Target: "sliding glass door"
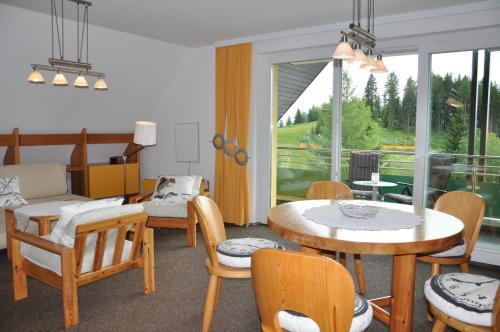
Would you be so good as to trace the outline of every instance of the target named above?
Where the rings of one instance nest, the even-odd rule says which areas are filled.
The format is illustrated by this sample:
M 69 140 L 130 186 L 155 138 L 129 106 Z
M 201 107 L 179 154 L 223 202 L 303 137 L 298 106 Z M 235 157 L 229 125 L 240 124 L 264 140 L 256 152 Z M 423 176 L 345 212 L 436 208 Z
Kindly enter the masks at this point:
M 426 204 L 431 207 L 436 199 L 445 191 L 455 190 L 476 192 L 484 198 L 486 203 L 485 217 L 477 247 L 494 251 L 500 251 L 500 50 L 479 49 L 469 51 L 431 54 L 430 115 L 429 140 L 426 184 Z

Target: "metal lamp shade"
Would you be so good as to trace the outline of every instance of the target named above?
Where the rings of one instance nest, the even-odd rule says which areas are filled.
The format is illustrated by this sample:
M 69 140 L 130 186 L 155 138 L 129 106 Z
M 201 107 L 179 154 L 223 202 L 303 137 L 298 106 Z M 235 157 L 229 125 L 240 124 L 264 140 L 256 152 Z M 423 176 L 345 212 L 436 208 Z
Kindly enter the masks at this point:
M 145 121 L 137 121 L 135 125 L 134 138 L 134 143 L 143 146 L 151 146 L 156 144 L 157 123 L 153 122 Z

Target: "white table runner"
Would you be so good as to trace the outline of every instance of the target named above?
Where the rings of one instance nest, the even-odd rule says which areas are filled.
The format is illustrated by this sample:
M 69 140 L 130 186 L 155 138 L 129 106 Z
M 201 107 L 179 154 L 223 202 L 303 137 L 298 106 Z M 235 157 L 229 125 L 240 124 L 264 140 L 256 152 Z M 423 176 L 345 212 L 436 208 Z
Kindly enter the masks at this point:
M 371 231 L 407 229 L 412 228 L 422 223 L 422 217 L 413 213 L 402 211 L 398 209 L 389 208 L 382 203 L 366 201 L 356 201 L 338 201 L 334 204 L 311 208 L 304 211 L 303 216 L 308 219 L 314 222 L 331 227 L 342 228 L 352 230 L 366 230 Z M 344 214 L 339 208 L 339 203 L 351 209 L 348 210 L 356 209 L 356 206 L 370 206 L 374 208 L 373 210 L 378 210 L 374 216 L 361 218 L 355 217 L 350 217 Z
M 45 216 L 60 215 L 60 207 L 73 204 L 81 202 L 74 200 L 69 200 L 67 201 L 54 201 L 43 203 L 35 204 L 31 204 L 20 207 L 14 210 L 14 214 L 17 221 L 17 228 L 26 231 L 31 217 L 36 216 Z

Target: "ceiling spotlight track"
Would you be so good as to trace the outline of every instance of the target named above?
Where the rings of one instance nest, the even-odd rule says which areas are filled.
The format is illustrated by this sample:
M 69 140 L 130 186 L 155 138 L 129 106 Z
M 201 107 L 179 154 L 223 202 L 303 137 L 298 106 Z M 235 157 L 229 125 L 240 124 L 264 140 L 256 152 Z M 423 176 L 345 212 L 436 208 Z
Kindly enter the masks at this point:
M 332 57 L 335 59 L 347 60 L 351 63 L 359 64 L 361 68 L 367 69 L 374 73 L 387 73 L 387 69 L 382 59 L 383 54 L 376 50 L 376 44 L 377 38 L 374 34 L 374 0 L 367 0 L 366 23 L 366 29 L 361 26 L 361 0 L 353 0 L 352 21 L 349 26 L 350 32 L 341 31 L 341 41 L 338 45 Z M 367 50 L 363 52 L 363 46 Z M 354 52 L 352 47 L 355 48 Z
M 100 72 L 91 71 L 92 66 L 89 60 L 89 39 L 88 26 L 89 18 L 88 9 L 93 3 L 83 0 L 65 0 L 75 4 L 76 4 L 76 56 L 76 60 L 72 60 L 66 59 L 64 55 L 65 47 L 64 12 L 64 0 L 50 0 L 51 10 L 51 31 L 52 55 L 48 60 L 49 65 L 35 64 L 31 64 L 33 71 L 28 78 L 29 83 L 42 84 L 46 81 L 40 71 L 57 72 L 52 82 L 56 86 L 66 86 L 68 85 L 63 73 L 77 75 L 73 86 L 80 88 L 88 88 L 86 77 L 98 77 L 94 87 L 97 90 L 108 90 L 107 84 L 104 80 L 105 74 Z M 58 15 L 58 7 L 56 2 L 60 2 L 60 15 Z M 59 52 L 58 59 L 55 55 L 56 48 Z M 82 60 L 85 49 L 85 61 Z M 79 8 L 83 7 L 82 15 Z

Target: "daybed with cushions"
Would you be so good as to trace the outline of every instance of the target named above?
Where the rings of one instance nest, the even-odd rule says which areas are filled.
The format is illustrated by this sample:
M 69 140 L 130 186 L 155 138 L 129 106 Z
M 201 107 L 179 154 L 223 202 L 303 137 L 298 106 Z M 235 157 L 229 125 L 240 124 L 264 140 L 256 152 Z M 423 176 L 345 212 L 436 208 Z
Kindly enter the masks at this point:
M 73 200 L 86 201 L 91 200 L 87 197 L 69 194 L 66 179 L 66 165 L 59 163 L 45 163 L 41 164 L 24 164 L 18 165 L 0 166 L 0 178 L 18 177 L 20 195 L 30 204 L 35 204 L 54 201 L 60 201 Z M 7 244 L 5 212 L 4 208 L 0 206 L 0 249 L 6 248 Z M 38 234 L 38 226 L 34 223 L 30 223 L 25 231 L 29 233 Z
M 192 200 L 199 195 L 206 196 L 210 196 L 209 192 L 205 192 L 205 180 L 200 176 L 168 176 L 164 175 L 154 179 L 144 179 L 142 185 L 143 193 L 135 196 L 130 199 L 130 203 L 142 203 L 149 216 L 147 224 L 148 227 L 171 228 L 185 228 L 187 231 L 186 237 L 188 246 L 196 247 L 196 225 L 197 221 Z

